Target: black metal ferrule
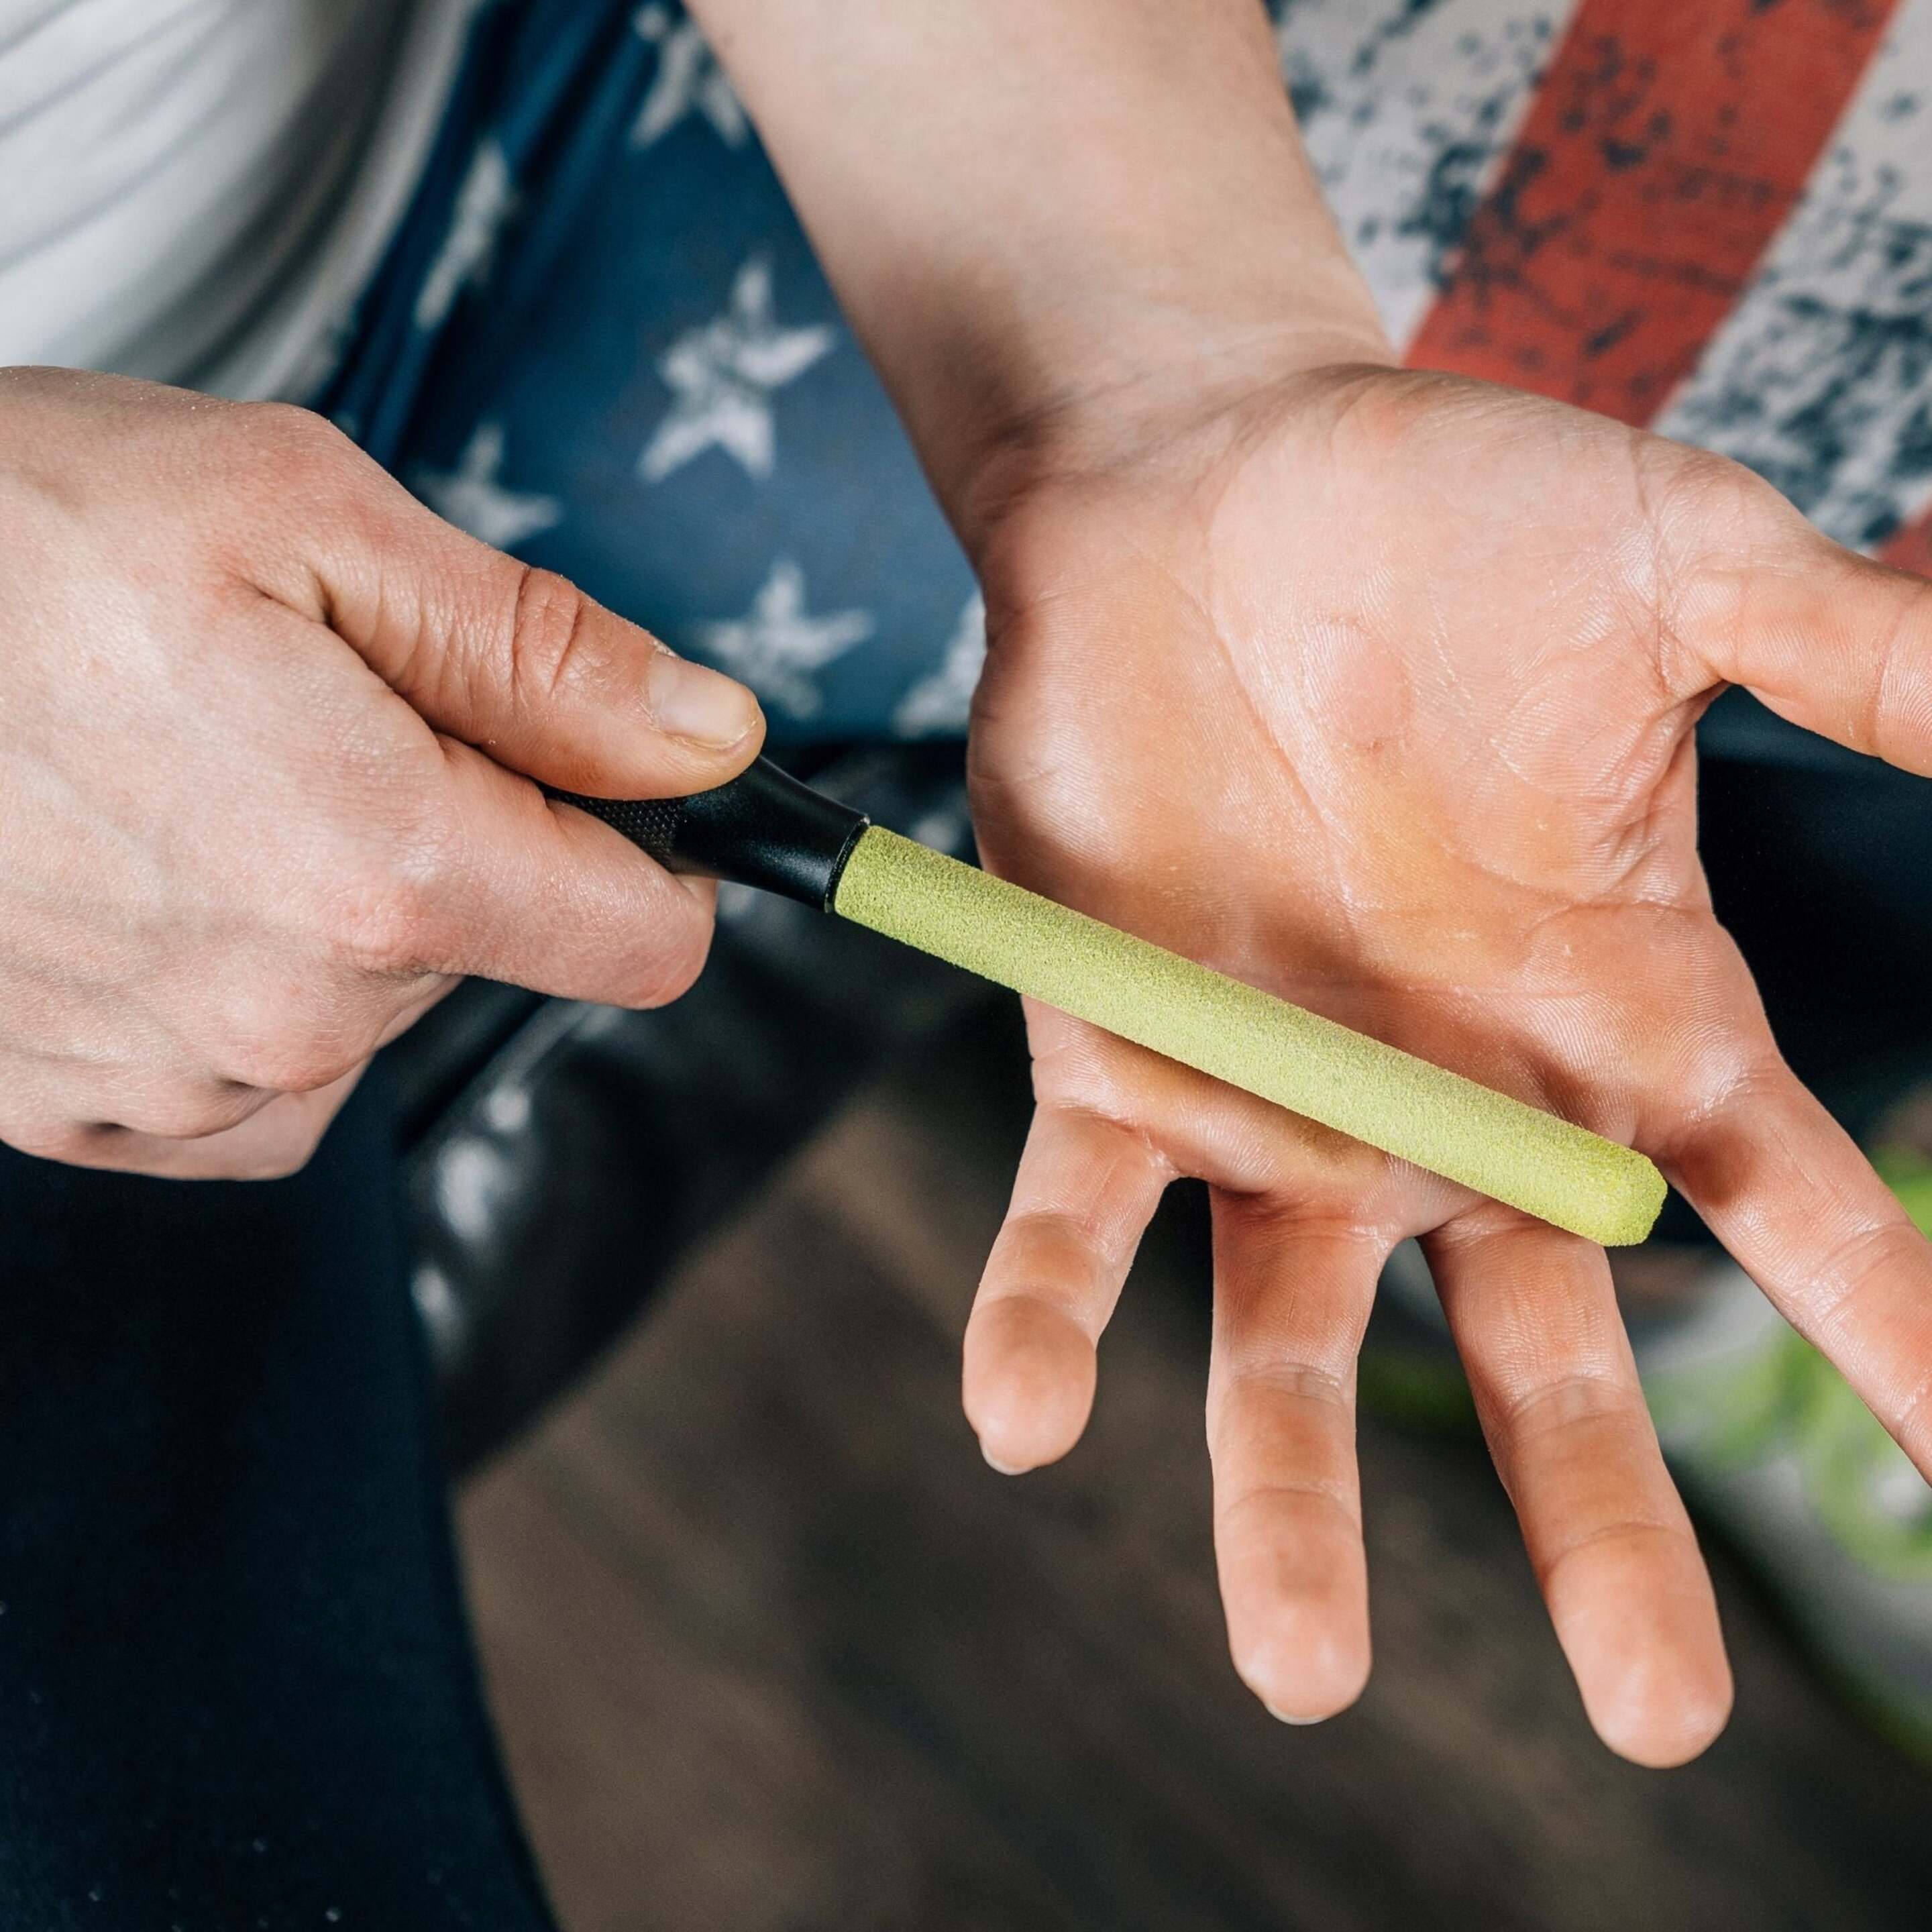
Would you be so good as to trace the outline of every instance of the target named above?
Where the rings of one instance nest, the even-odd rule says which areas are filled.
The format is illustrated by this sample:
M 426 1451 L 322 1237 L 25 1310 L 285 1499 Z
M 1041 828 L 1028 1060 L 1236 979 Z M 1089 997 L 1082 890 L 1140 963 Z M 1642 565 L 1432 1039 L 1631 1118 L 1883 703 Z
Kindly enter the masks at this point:
M 554 790 L 549 794 L 608 823 L 668 869 L 710 876 L 758 887 L 829 911 L 847 859 L 868 822 L 865 816 L 808 787 L 762 756 L 744 772 L 722 786 L 682 797 L 634 801 L 600 800 Z

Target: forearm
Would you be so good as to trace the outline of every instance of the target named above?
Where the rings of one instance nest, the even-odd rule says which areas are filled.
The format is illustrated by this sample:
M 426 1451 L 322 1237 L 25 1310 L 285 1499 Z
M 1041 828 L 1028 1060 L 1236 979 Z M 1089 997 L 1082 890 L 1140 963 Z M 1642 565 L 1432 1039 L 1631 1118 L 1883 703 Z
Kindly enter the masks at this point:
M 850 317 L 898 404 L 955 519 L 970 525 L 975 487 L 992 452 L 1106 420 L 1178 385 L 1244 384 L 1284 367 L 1388 358 L 1373 307 L 1336 232 L 1301 150 L 1259 0 L 693 0 L 716 47 L 746 100 Z

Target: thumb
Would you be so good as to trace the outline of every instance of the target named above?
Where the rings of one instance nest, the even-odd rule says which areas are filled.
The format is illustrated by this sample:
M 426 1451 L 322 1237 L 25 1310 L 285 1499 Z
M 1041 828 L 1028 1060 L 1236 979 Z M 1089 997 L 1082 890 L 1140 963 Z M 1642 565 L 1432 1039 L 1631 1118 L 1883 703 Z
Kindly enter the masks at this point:
M 326 621 L 430 724 L 482 750 L 499 764 L 552 786 L 600 797 L 678 796 L 722 784 L 751 763 L 762 742 L 765 723 L 757 698 L 740 682 L 677 656 L 646 631 L 615 615 L 556 574 L 532 568 L 454 530 L 392 484 L 382 514 L 358 532 L 372 539 L 318 560 Z
M 1843 745 L 1919 775 L 1932 776 L 1932 581 L 1865 559 L 1820 537 L 1774 560 L 1759 561 L 1738 579 L 1736 620 L 1723 626 L 1709 667 L 1719 678 L 1746 686 L 1780 716 Z

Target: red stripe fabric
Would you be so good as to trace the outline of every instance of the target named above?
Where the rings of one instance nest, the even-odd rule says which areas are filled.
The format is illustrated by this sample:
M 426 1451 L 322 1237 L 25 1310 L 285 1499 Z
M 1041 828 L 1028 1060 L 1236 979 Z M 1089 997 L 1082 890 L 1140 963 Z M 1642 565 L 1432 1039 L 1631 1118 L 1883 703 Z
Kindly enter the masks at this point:
M 1412 365 L 1459 371 L 1540 392 L 1642 425 L 1654 418 L 1720 324 L 1790 212 L 1880 42 L 1897 0 L 1581 0 L 1511 150 L 1472 219 L 1448 286 L 1425 316 L 1407 357 Z

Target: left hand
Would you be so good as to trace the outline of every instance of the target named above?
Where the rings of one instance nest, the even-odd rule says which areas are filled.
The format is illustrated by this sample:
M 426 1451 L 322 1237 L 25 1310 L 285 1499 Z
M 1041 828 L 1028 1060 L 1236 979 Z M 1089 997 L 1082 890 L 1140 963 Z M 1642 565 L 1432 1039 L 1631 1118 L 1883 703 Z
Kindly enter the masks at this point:
M 1745 964 L 1714 918 L 1696 852 L 1694 722 L 1724 682 L 1744 682 L 1794 720 L 1921 771 L 1932 770 L 1932 590 L 1831 546 L 1758 479 L 1718 459 L 1524 394 L 1382 366 L 1286 374 L 1214 406 L 1173 406 L 1139 434 L 1118 398 L 1094 441 L 1069 437 L 982 494 L 976 542 L 992 639 L 971 741 L 975 815 L 987 864 L 1064 902 L 1651 1153 L 1785 1314 L 1832 1357 L 1924 1470 L 1932 1465 L 1932 1253 L 1868 1165 L 1779 1058 Z M 964 1401 L 989 1462 L 1018 1472 L 1064 1455 L 1083 1429 L 1096 1384 L 1096 1349 L 1144 1226 L 1170 1178 L 1198 1175 L 1212 1190 L 1217 1281 L 1208 1412 L 1220 1577 L 1237 1668 L 1276 1714 L 1305 1722 L 1352 1701 L 1369 1669 L 1367 1600 L 1353 1442 L 1354 1360 L 1384 1258 L 1403 1237 L 1422 1237 L 1496 1460 L 1592 1720 L 1614 1749 L 1652 1765 L 1694 1756 L 1723 1725 L 1730 1689 L 1710 1586 L 1646 1414 L 1603 1250 L 1040 1006 L 1028 1011 L 1038 1112 L 965 1341 Z
M 1824 1348 L 1924 1468 L 1932 1468 L 1932 1250 L 1777 1054 L 1744 964 L 1713 919 L 1696 853 L 1694 724 L 1712 692 L 1738 681 L 1798 722 L 1922 772 L 1932 769 L 1932 626 L 1924 586 L 1834 550 L 1769 489 L 1730 464 L 1522 394 L 1400 371 L 1301 148 L 1265 12 L 1250 0 L 692 1 L 978 568 L 993 643 L 972 740 L 976 816 L 988 862 L 1048 892 L 1652 1152 L 1780 1308 Z M 1216 1202 L 1218 1314 L 1209 1401 L 1222 1580 L 1237 1665 L 1270 1707 L 1306 1719 L 1346 1705 L 1367 1671 L 1367 1619 L 1351 1432 L 1354 1354 L 1383 1257 L 1402 1234 L 1423 1234 L 1486 1426 L 1591 1718 L 1616 1749 L 1656 1764 L 1694 1754 L 1722 1724 L 1730 1690 L 1709 1586 L 1645 1412 L 1602 1252 L 1052 1014 L 1034 1012 L 1037 1122 L 967 1342 L 966 1404 L 992 1461 L 1022 1468 L 1064 1454 L 1084 1424 L 1099 1336 L 1156 1196 L 1176 1172 L 1206 1178 Z

